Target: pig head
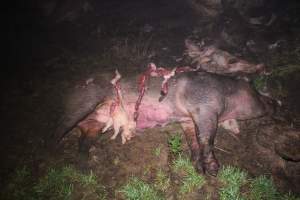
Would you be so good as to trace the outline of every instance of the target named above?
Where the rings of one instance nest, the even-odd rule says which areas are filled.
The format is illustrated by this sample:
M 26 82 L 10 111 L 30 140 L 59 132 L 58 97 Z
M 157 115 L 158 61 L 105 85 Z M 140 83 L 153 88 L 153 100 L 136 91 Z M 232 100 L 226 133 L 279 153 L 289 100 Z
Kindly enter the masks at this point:
M 256 73 L 265 72 L 266 68 L 265 68 L 264 64 L 254 64 L 242 59 L 235 56 L 212 45 L 208 46 L 199 47 L 196 43 L 189 39 L 186 39 L 185 42 L 186 49 L 185 54 L 192 60 L 192 64 L 196 64 L 197 67 L 207 72 L 218 74 L 236 75 L 245 74 L 249 74 Z
M 168 82 L 169 88 L 166 97 L 159 102 L 162 78 L 154 78 L 149 81 L 148 89 L 140 105 L 138 118 L 135 121 L 133 117 L 135 112 L 135 103 L 138 97 L 138 93 L 135 87 L 130 87 L 130 84 L 122 83 L 123 89 L 122 108 L 126 113 L 126 123 L 135 123 L 135 131 L 139 131 L 156 126 L 163 126 L 171 122 L 177 122 L 181 123 L 191 151 L 192 161 L 198 170 L 212 175 L 216 175 L 219 168 L 219 164 L 214 154 L 214 141 L 218 126 L 222 126 L 235 134 L 239 134 L 238 120 L 246 120 L 256 118 L 264 115 L 266 110 L 265 105 L 256 91 L 252 89 L 248 82 L 241 80 L 237 80 L 229 77 L 202 72 L 186 72 L 173 77 Z M 77 125 L 81 131 L 80 145 L 82 149 L 88 150 L 89 146 L 98 133 L 102 132 L 104 127 L 109 121 L 111 117 L 110 112 L 112 97 L 99 106 L 85 119 Z

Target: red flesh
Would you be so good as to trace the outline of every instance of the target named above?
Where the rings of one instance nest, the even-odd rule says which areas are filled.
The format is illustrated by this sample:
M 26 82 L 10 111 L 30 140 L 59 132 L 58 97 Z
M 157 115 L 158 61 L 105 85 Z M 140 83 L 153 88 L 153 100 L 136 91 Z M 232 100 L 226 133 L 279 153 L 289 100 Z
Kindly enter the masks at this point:
M 114 88 L 115 92 L 115 99 L 113 103 L 111 104 L 110 109 L 110 114 L 112 117 L 113 112 L 114 113 L 117 106 L 120 106 L 121 100 L 121 91 L 120 78 L 117 77 L 117 74 L 116 77 L 113 79 L 112 84 Z M 114 81 L 116 82 L 113 82 Z
M 176 66 L 175 71 L 168 69 L 167 69 L 160 67 L 158 69 L 154 63 L 150 63 L 146 72 L 142 74 L 138 81 L 139 89 L 139 95 L 135 105 L 134 119 L 136 122 L 139 116 L 139 108 L 144 95 L 146 90 L 146 84 L 148 81 L 150 77 L 159 77 L 163 76 L 165 79 L 162 84 L 161 89 L 161 96 L 158 101 L 162 101 L 165 96 L 167 95 L 168 91 L 168 80 L 173 76 L 180 73 L 185 72 L 193 71 L 197 71 L 199 69 L 195 69 L 188 66 L 181 67 L 177 67 Z M 175 73 L 172 75 L 173 71 Z

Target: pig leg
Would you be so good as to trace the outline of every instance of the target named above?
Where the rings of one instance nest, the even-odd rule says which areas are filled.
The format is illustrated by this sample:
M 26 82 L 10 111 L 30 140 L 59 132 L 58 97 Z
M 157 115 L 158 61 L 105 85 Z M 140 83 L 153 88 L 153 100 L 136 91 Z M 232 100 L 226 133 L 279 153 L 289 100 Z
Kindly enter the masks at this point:
M 116 138 L 120 131 L 120 124 L 119 124 L 115 122 L 113 126 L 114 126 L 114 133 L 112 137 L 111 138 L 112 140 L 116 139 Z
M 106 123 L 105 127 L 102 129 L 102 133 L 105 133 L 113 124 L 113 120 L 111 117 Z
M 96 140 L 98 135 L 101 131 L 105 125 L 105 124 L 95 120 L 88 120 L 81 122 L 78 126 L 81 132 L 81 135 L 79 139 L 79 152 L 88 154 L 90 148 L 94 143 Z
M 214 141 L 217 129 L 218 123 L 218 119 L 217 114 L 213 109 L 201 106 L 203 107 L 198 107 L 198 108 L 195 113 L 191 113 L 194 121 L 196 134 L 198 140 L 200 152 L 199 158 L 200 158 L 199 162 L 202 164 L 203 170 L 204 172 L 209 174 L 213 176 L 216 176 L 219 168 L 219 166 L 218 162 L 215 157 L 213 150 Z
M 197 171 L 201 173 L 203 172 L 202 167 L 199 162 L 200 157 L 200 147 L 196 136 L 195 127 L 193 121 L 187 121 L 181 123 L 181 126 L 185 135 L 187 142 L 191 151 L 191 160 Z

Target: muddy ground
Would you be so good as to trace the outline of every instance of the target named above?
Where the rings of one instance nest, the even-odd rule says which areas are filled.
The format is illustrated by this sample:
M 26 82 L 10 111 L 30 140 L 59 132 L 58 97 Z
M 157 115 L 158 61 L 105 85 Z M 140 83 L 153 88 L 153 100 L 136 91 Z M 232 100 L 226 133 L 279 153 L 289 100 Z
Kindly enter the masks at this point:
M 153 61 L 158 65 L 169 67 L 183 64 L 184 39 L 189 36 L 204 38 L 210 42 L 215 41 L 226 50 L 237 51 L 243 56 L 257 62 L 271 63 L 272 55 L 280 56 L 299 47 L 299 20 L 287 27 L 284 14 L 273 27 L 246 27 L 233 20 L 229 20 L 232 25 L 228 25 L 226 19 L 232 19 L 230 14 L 224 14 L 223 20 L 211 21 L 197 17 L 185 4 L 169 1 L 154 2 L 150 1 L 140 1 L 124 4 L 117 1 L 95 5 L 96 12 L 85 15 L 74 21 L 65 21 L 54 24 L 47 24 L 43 21 L 36 20 L 33 25 L 28 22 L 23 22 L 19 32 L 13 36 L 12 49 L 13 54 L 8 59 L 7 74 L 1 81 L 2 92 L 1 103 L 2 122 L 1 153 L 1 179 L 5 181 L 17 166 L 29 165 L 37 176 L 49 166 L 54 165 L 74 164 L 83 171 L 92 169 L 108 190 L 109 199 L 120 199 L 116 189 L 125 183 L 128 177 L 135 175 L 151 181 L 157 169 L 161 168 L 168 172 L 172 158 L 168 146 L 168 137 L 173 134 L 182 132 L 179 126 L 174 124 L 161 128 L 155 128 L 140 134 L 122 146 L 120 138 L 113 141 L 109 139 L 111 133 L 100 135 L 88 158 L 78 154 L 77 135 L 75 131 L 67 135 L 56 150 L 49 150 L 49 143 L 66 131 L 87 113 L 111 91 L 109 81 L 117 67 L 125 77 L 134 77 L 145 69 L 146 63 Z M 242 123 L 240 136 L 236 139 L 222 130 L 218 131 L 215 153 L 222 165 L 233 165 L 248 171 L 251 176 L 266 175 L 272 178 L 279 189 L 284 192 L 291 191 L 300 196 L 300 157 L 299 103 L 300 97 L 298 92 L 299 76 L 295 72 L 288 82 L 284 85 L 289 94 L 283 101 L 284 105 L 274 118 L 264 118 Z M 216 198 L 214 188 L 217 183 L 214 177 L 206 177 L 209 182 L 205 187 L 191 195 L 190 199 L 198 199 L 208 192 L 212 193 L 212 199 Z M 283 41 L 275 52 L 270 52 L 267 47 L 277 41 Z M 158 158 L 153 152 L 158 146 L 162 151 Z M 252 46 L 243 50 L 246 44 L 250 39 L 254 41 Z M 253 34 L 246 31 L 235 32 L 238 27 L 251 30 Z M 173 191 L 168 191 L 169 199 L 175 199 Z M 188 148 L 184 142 L 184 153 L 189 154 Z M 292 15 L 288 20 L 295 20 Z M 176 180 L 173 184 L 176 191 Z M 233 36 L 229 40 L 228 35 Z

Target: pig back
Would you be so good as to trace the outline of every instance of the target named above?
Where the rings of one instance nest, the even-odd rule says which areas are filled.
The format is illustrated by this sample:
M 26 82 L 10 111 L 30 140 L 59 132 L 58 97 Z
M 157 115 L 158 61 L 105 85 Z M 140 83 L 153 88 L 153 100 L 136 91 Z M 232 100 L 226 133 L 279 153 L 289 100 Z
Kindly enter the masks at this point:
M 260 100 L 258 93 L 251 87 L 249 83 L 243 80 L 238 80 L 234 78 L 203 72 L 192 72 L 180 75 L 174 80 L 174 87 L 170 91 L 170 96 L 180 110 L 187 112 L 192 112 L 198 108 L 203 107 L 217 114 L 219 118 L 219 121 L 230 119 L 244 120 L 258 117 L 264 114 L 265 110 L 263 104 Z
M 208 109 L 219 114 L 223 112 L 225 99 L 224 92 L 224 86 L 223 88 L 224 81 L 219 80 L 220 77 L 209 73 L 203 72 L 190 72 L 178 76 L 174 81 L 174 83 L 171 83 L 175 86 L 170 90 L 171 95 L 170 96 L 175 102 L 177 108 L 186 113 L 190 113 L 197 109 L 200 109 L 200 107 Z

